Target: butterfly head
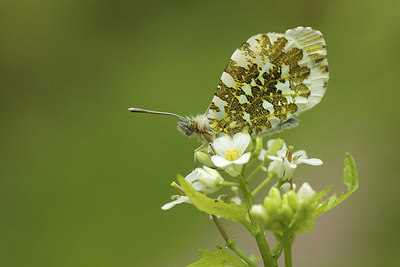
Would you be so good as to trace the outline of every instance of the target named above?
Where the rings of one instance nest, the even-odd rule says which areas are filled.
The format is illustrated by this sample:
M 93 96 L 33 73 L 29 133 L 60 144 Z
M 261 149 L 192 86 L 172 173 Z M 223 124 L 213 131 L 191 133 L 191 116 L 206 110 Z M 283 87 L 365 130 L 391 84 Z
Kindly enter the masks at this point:
M 211 129 L 207 118 L 204 114 L 200 114 L 198 115 L 190 118 L 184 117 L 180 117 L 178 122 L 177 125 L 178 130 L 182 133 L 187 136 L 193 136 L 193 134 L 200 139 L 200 140 L 208 143 L 213 141 L 215 137 L 214 133 Z
M 197 126 L 195 122 L 192 120 L 186 117 L 180 117 L 177 124 L 177 129 L 183 134 L 187 136 L 192 136 L 192 135 L 195 131 Z
M 137 113 L 143 113 L 161 115 L 173 116 L 178 118 L 177 129 L 183 134 L 187 136 L 193 136 L 193 133 L 197 137 L 202 141 L 206 143 L 210 143 L 215 139 L 215 135 L 210 126 L 207 117 L 203 114 L 198 115 L 190 118 L 181 116 L 174 113 L 164 112 L 155 111 L 137 108 L 130 108 L 129 111 Z

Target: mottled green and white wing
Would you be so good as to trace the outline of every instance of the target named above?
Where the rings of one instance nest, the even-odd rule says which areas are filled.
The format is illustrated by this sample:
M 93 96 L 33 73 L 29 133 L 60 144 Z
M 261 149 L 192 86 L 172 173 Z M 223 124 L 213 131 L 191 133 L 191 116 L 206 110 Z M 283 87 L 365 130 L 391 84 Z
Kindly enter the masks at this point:
M 252 135 L 270 134 L 280 130 L 287 124 L 298 125 L 294 119 L 300 113 L 311 108 L 321 101 L 327 86 L 328 77 L 328 68 L 326 47 L 325 42 L 321 33 L 308 27 L 298 27 L 287 31 L 283 34 L 273 33 L 255 35 L 249 39 L 234 52 L 222 76 L 215 95 L 206 113 L 211 128 L 218 135 L 225 134 L 232 135 L 238 132 L 246 132 Z

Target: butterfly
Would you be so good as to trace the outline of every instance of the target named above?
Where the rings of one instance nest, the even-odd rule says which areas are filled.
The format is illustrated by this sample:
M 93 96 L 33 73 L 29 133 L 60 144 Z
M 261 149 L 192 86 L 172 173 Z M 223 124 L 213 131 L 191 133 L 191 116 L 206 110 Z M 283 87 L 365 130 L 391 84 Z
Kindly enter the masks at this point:
M 216 92 L 206 112 L 193 117 L 185 117 L 173 113 L 154 111 L 137 108 L 129 108 L 131 112 L 156 114 L 174 116 L 178 118 L 177 129 L 187 136 L 197 136 L 203 143 L 203 147 L 212 142 L 215 138 L 225 135 L 232 136 L 239 132 L 247 133 L 252 136 L 269 135 L 298 125 L 297 115 L 311 108 L 320 102 L 325 92 L 329 78 L 326 45 L 323 37 L 320 32 L 309 27 L 298 27 L 286 31 L 284 34 L 276 33 L 258 34 L 251 37 L 236 50 L 231 57 L 222 75 Z

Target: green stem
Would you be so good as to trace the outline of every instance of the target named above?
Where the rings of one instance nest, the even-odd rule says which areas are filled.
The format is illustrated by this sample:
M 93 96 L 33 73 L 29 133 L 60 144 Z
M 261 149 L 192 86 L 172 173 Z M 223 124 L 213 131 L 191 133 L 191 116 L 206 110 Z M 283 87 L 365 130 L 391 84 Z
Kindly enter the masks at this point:
M 282 241 L 281 241 L 277 239 L 277 241 L 272 251 L 272 254 L 273 258 L 277 260 L 280 256 L 282 252 L 283 248 L 283 244 Z
M 252 261 L 237 247 L 236 242 L 235 240 L 230 238 L 223 226 L 221 222 L 216 215 L 212 215 L 212 217 L 216 225 L 222 236 L 226 242 L 226 246 L 230 248 L 237 255 L 245 261 L 248 265 L 253 267 L 257 267 L 257 265 Z
M 264 167 L 264 162 L 260 163 L 249 175 L 248 174 L 247 181 L 250 181 L 254 176 L 262 167 L 263 165 Z
M 278 190 L 283 184 L 287 182 L 288 181 L 279 180 L 278 184 L 275 186 Z
M 254 221 L 249 213 L 249 216 L 252 224 L 256 229 L 254 236 L 258 245 L 264 264 L 264 266 L 275 266 L 276 264 L 273 259 L 272 256 L 267 239 L 266 238 L 264 231 L 261 225 Z M 254 205 L 254 201 L 249 189 L 247 182 L 241 174 L 239 177 L 240 186 L 242 190 L 242 193 L 246 203 L 248 210 L 248 212 L 250 212 L 251 207 Z
M 220 185 L 225 186 L 239 186 L 239 184 L 235 182 L 224 181 L 220 183 Z
M 236 242 L 234 239 L 230 239 L 228 243 L 227 241 L 227 246 L 233 251 L 241 258 L 250 266 L 255 267 L 257 267 L 257 265 L 250 259 L 237 247 Z
M 292 267 L 292 262 L 291 249 L 291 245 L 290 236 L 288 233 L 284 233 L 282 237 L 284 252 L 285 267 Z
M 259 185 L 258 185 L 256 189 L 255 188 L 251 194 L 253 197 L 263 188 L 274 178 L 275 174 L 274 172 L 269 172 L 267 178 Z

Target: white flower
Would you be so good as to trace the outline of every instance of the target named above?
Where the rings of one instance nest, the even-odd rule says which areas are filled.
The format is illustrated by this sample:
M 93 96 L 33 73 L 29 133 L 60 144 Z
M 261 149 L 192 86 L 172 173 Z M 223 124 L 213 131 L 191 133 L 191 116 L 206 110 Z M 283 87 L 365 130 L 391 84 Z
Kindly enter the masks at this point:
M 184 178 L 188 182 L 189 182 L 196 191 L 200 191 L 210 193 L 214 192 L 220 188 L 221 184 L 224 180 L 217 171 L 207 167 L 203 165 L 203 168 L 197 168 Z M 178 204 L 183 203 L 192 203 L 187 196 L 173 196 L 173 198 L 177 198 L 175 200 L 166 204 L 161 207 L 162 210 L 167 210 L 173 207 Z
M 196 176 L 193 175 L 190 179 L 186 179 L 187 181 L 192 182 L 192 185 L 195 190 L 210 193 L 215 192 L 216 190 L 220 188 L 221 184 L 224 180 L 217 171 L 208 167 L 204 166 L 202 167 L 204 168 L 196 168 L 194 172 L 196 172 Z
M 294 153 L 290 150 L 288 150 L 286 145 L 287 144 L 283 143 L 282 149 L 278 151 L 276 156 L 272 156 L 268 155 L 266 156 L 272 161 L 269 165 L 268 171 L 273 171 L 277 173 L 278 177 L 284 180 L 287 180 L 291 178 L 295 170 L 299 164 L 303 163 L 316 166 L 322 165 L 323 162 L 319 159 L 313 158 L 308 159 L 305 151 L 301 150 Z
M 215 139 L 212 145 L 217 155 L 212 156 L 211 160 L 216 167 L 222 168 L 229 174 L 234 177 L 239 175 L 242 169 L 243 165 L 249 162 L 251 154 L 250 152 L 244 153 L 246 149 L 250 143 L 251 139 L 248 134 L 240 133 L 236 133 L 232 140 L 229 136 L 225 136 Z
M 189 198 L 190 197 L 184 196 L 178 196 L 177 199 L 171 202 L 167 203 L 160 208 L 163 210 L 167 210 L 173 207 L 178 204 L 186 202 L 187 203 L 191 203 L 191 202 Z
M 300 202 L 305 201 L 306 201 L 315 195 L 316 193 L 311 187 L 308 183 L 303 183 L 303 184 L 299 190 L 298 189 L 297 195 Z

